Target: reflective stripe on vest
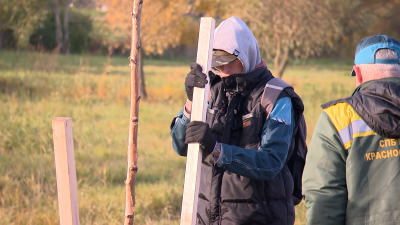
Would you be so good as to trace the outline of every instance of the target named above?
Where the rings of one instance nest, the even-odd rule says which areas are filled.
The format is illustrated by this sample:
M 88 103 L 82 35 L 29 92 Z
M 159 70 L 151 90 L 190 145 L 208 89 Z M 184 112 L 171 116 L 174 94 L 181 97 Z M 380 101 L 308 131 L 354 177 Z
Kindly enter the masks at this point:
M 341 102 L 324 109 L 324 112 L 328 115 L 336 129 L 343 145 L 345 149 L 349 149 L 351 146 L 354 138 L 359 137 L 373 135 L 377 135 L 361 118 L 347 102 Z

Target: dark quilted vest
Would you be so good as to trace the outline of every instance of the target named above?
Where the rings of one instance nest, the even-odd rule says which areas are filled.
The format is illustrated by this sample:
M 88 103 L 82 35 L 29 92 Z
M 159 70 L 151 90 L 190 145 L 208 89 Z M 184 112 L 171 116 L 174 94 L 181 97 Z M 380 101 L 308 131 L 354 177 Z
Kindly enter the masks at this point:
M 293 185 L 293 179 L 286 165 L 273 180 L 264 181 L 252 179 L 235 174 L 215 166 L 213 156 L 209 156 L 203 159 L 201 177 L 198 208 L 197 224 L 223 224 L 268 224 L 285 225 L 294 223 L 295 215 L 292 199 Z M 207 113 L 207 122 L 211 127 L 216 138 L 219 142 L 237 146 L 248 149 L 256 149 L 260 146 L 262 129 L 265 122 L 265 113 L 261 106 L 260 101 L 265 85 L 273 76 L 266 67 L 261 67 L 250 73 L 243 76 L 233 75 L 222 79 L 217 76 L 211 81 L 211 96 Z M 247 124 L 244 128 L 243 123 Z

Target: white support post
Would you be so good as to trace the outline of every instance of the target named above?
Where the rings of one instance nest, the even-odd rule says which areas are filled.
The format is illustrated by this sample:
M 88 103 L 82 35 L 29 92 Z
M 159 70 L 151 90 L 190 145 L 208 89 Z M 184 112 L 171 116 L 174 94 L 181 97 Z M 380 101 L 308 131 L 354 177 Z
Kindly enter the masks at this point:
M 194 225 L 196 222 L 197 212 L 198 196 L 200 181 L 202 154 L 201 148 L 198 143 L 193 143 L 188 145 L 188 151 L 187 156 L 185 178 L 183 195 L 181 217 L 180 225 Z M 207 76 L 208 81 L 208 73 L 211 68 L 211 64 L 213 43 L 215 23 L 215 19 L 208 17 L 202 17 L 201 19 L 196 62 L 203 67 L 203 71 Z M 199 88 L 195 87 L 193 97 L 191 117 L 191 121 L 201 121 L 205 122 L 206 119 L 207 103 L 209 92 L 209 81 L 205 88 Z
M 77 191 L 77 185 L 75 164 L 74 151 L 72 127 L 72 123 L 70 118 L 59 117 L 52 120 L 52 124 L 55 160 L 57 183 L 59 207 L 60 225 L 79 225 L 79 215 Z

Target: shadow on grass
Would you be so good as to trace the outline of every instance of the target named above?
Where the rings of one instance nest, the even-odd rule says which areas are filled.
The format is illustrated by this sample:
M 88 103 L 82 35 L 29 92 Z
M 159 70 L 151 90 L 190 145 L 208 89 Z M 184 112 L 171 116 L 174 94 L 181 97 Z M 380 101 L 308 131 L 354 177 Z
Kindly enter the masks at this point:
M 44 85 L 39 86 L 41 87 L 36 86 L 33 84 L 23 80 L 19 78 L 11 77 L 8 78 L 0 77 L 0 94 L 8 95 L 9 96 L 26 97 L 30 99 L 47 96 L 49 92 L 49 89 Z
M 129 61 L 127 57 L 119 56 L 115 56 L 108 58 L 103 56 L 97 55 L 96 56 L 80 54 L 62 55 L 58 55 L 47 53 L 29 52 L 19 53 L 12 51 L 2 51 L 0 54 L 0 71 L 13 70 L 23 70 L 41 72 L 51 75 L 55 73 L 61 73 L 73 75 L 82 73 L 85 74 L 100 75 L 104 74 L 111 75 L 124 75 L 129 76 Z M 163 58 L 161 59 L 145 58 L 143 64 L 144 66 L 169 67 L 173 67 L 186 66 L 189 70 L 189 64 L 195 61 L 195 59 L 187 58 Z

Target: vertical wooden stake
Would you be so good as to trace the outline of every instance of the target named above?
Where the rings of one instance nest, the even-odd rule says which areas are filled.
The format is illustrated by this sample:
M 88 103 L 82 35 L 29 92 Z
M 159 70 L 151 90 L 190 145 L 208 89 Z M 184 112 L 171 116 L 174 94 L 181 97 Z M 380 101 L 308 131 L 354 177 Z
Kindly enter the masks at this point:
M 72 123 L 70 118 L 57 117 L 52 122 L 53 136 L 54 148 L 56 171 L 58 195 L 60 223 L 62 225 L 79 225 L 79 215 L 77 191 L 77 183 L 75 165 L 74 151 L 72 127 Z
M 191 225 L 196 223 L 198 198 L 198 194 L 200 181 L 202 154 L 200 146 L 196 143 L 188 144 L 188 149 L 186 167 L 181 216 L 180 225 Z M 208 74 L 211 68 L 211 64 L 213 43 L 215 23 L 213 18 L 202 17 L 201 19 L 196 62 L 203 67 L 203 73 Z M 206 119 L 207 103 L 209 92 L 209 81 L 205 88 L 194 88 L 193 100 L 192 105 L 191 121 L 201 121 L 205 122 Z
M 130 111 L 128 143 L 127 160 L 127 178 L 125 182 L 126 194 L 125 216 L 124 223 L 126 225 L 133 225 L 134 221 L 135 203 L 135 187 L 136 175 L 138 170 L 137 163 L 138 156 L 137 149 L 137 140 L 139 117 L 139 104 L 140 100 L 139 85 L 139 66 L 140 36 L 140 19 L 143 0 L 133 0 L 132 16 L 131 49 L 129 60 L 130 58 L 131 78 L 131 106 Z

